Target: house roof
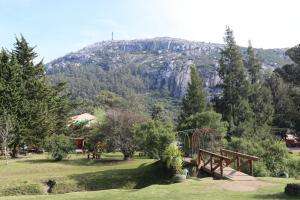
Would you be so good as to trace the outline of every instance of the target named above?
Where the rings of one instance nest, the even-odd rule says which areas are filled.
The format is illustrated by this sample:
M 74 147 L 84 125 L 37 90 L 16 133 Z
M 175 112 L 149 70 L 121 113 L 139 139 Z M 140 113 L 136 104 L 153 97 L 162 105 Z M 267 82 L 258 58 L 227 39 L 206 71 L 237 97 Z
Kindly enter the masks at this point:
M 85 113 L 71 117 L 72 120 L 75 121 L 91 121 L 96 120 L 96 117 L 95 116 L 88 113 Z

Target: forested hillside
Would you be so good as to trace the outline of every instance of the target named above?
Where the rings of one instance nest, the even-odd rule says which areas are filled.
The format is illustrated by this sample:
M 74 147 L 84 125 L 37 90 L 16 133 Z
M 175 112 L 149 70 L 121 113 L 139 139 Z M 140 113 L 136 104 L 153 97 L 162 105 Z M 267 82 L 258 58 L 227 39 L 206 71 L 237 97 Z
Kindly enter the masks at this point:
M 190 65 L 195 64 L 198 71 L 202 75 L 206 89 L 211 95 L 220 92 L 215 86 L 219 83 L 220 79 L 218 73 L 220 54 L 223 45 L 211 43 L 197 42 L 171 38 L 153 38 L 155 39 L 123 41 L 106 41 L 94 44 L 78 51 L 57 59 L 47 64 L 47 74 L 51 81 L 55 83 L 66 80 L 72 100 L 81 100 L 96 103 L 97 97 L 102 90 L 108 90 L 117 94 L 127 100 L 129 104 L 133 101 L 148 102 L 148 107 L 152 104 L 153 100 L 159 98 L 164 101 L 168 101 L 167 105 L 177 105 L 177 101 L 185 94 L 190 75 Z M 263 69 L 274 69 L 290 62 L 290 59 L 284 54 L 285 49 L 256 49 L 257 58 L 262 62 Z M 242 54 L 246 55 L 246 48 L 241 48 Z M 149 108 L 142 108 L 146 110 Z

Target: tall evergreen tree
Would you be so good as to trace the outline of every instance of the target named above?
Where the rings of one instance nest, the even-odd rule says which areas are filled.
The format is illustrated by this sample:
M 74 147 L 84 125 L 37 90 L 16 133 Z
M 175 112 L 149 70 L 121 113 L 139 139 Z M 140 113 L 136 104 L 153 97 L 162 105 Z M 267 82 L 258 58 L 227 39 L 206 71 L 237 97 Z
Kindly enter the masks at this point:
M 257 59 L 256 60 L 254 49 L 252 47 L 251 41 L 249 41 L 249 45 L 247 49 L 247 56 L 246 63 L 246 67 L 248 70 L 249 76 L 252 84 L 258 83 L 261 78 L 261 69 L 262 69 L 261 65 Z
M 270 127 L 271 122 L 272 124 L 274 110 L 273 106 L 272 95 L 270 89 L 264 82 L 264 80 L 262 80 L 261 71 L 262 68 L 260 63 L 255 56 L 254 50 L 251 45 L 251 42 L 249 42 L 249 46 L 247 50 L 246 66 L 248 70 L 249 78 L 251 81 L 251 94 L 249 100 L 253 113 L 253 120 L 254 118 L 253 124 L 254 132 L 260 134 L 269 132 Z
M 44 65 L 40 62 L 34 65 L 34 60 L 38 55 L 34 52 L 34 48 L 29 46 L 29 45 L 23 36 L 22 35 L 20 39 L 16 37 L 16 41 L 14 49 L 12 52 L 12 56 L 16 57 L 18 63 L 21 67 L 23 84 L 24 86 L 22 94 L 23 101 L 27 101 L 23 108 L 24 115 L 18 117 L 24 124 L 24 128 L 22 131 L 24 136 L 24 141 L 28 145 L 38 145 L 40 139 L 45 137 L 48 133 L 49 134 L 52 128 L 52 119 L 47 102 L 51 89 L 47 83 L 45 77 Z
M 23 120 L 19 120 L 20 116 L 24 116 L 24 109 L 23 109 L 27 102 L 23 98 L 22 94 L 24 89 L 24 85 L 22 79 L 22 74 L 21 67 L 18 63 L 17 58 L 9 53 L 9 52 L 2 50 L 0 57 L 0 113 L 10 116 L 15 119 L 15 123 L 13 133 L 14 131 L 14 136 L 11 140 L 11 142 L 9 145 L 12 149 L 12 154 L 15 158 L 17 151 L 16 153 L 17 148 L 22 142 L 24 134 L 23 129 L 24 131 L 24 125 Z
M 197 71 L 197 70 L 195 66 L 191 66 L 191 70 L 190 75 L 191 79 L 188 85 L 187 92 L 184 98 L 183 99 L 182 104 L 181 113 L 179 117 L 179 127 L 181 123 L 184 123 L 187 118 L 192 115 L 196 113 L 205 111 L 206 107 L 206 103 L 205 92 L 203 88 L 203 82 Z
M 221 103 L 221 108 L 219 109 L 222 113 L 224 118 L 229 124 L 229 131 L 236 135 L 241 135 L 247 132 L 250 132 L 250 127 L 252 127 L 252 118 L 253 114 L 251 108 L 249 104 L 248 99 L 250 95 L 250 84 L 246 77 L 246 73 L 241 54 L 239 48 L 236 44 L 234 39 L 233 32 L 228 26 L 225 33 L 225 48 L 221 52 L 219 75 L 222 80 L 221 86 L 223 90 L 223 94 L 220 99 Z
M 300 131 L 300 45 L 299 45 L 287 50 L 286 54 L 291 58 L 291 60 L 295 63 L 285 65 L 281 68 L 276 69 L 275 72 L 280 75 L 280 76 L 284 81 L 283 85 L 284 84 L 286 84 L 286 95 L 285 100 L 286 98 L 286 105 L 290 108 L 289 110 L 285 110 L 281 112 L 285 117 L 285 119 L 289 119 L 285 125 L 286 127 L 294 129 L 298 131 Z
M 48 84 L 42 62 L 35 64 L 34 60 L 37 56 L 33 48 L 29 46 L 25 39 L 22 37 L 17 39 L 13 52 L 8 52 L 3 50 L 0 54 L 0 113 L 6 113 L 13 118 L 15 123 L 13 132 L 14 136 L 9 145 L 12 150 L 12 157 L 16 157 L 18 148 L 24 144 L 29 145 L 39 146 L 47 135 L 57 132 L 61 133 L 66 124 L 66 119 L 68 116 L 68 112 L 70 109 L 67 96 L 63 92 L 64 85 L 60 84 L 54 87 Z

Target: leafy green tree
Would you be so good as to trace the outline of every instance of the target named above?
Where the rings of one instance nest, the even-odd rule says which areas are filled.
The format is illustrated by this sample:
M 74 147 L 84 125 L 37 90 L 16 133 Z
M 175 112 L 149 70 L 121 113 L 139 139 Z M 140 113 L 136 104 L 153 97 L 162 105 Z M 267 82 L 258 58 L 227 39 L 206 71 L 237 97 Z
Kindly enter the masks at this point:
M 97 149 L 97 145 L 101 143 L 102 144 L 106 144 L 106 140 L 109 140 L 109 138 L 106 138 L 106 136 L 103 131 L 103 127 L 105 127 L 107 122 L 107 113 L 101 108 L 96 108 L 94 111 L 94 116 L 96 117 L 96 121 L 93 123 L 90 131 L 86 130 L 84 131 L 89 133 L 85 137 L 86 139 L 86 145 L 85 145 L 90 152 L 96 151 L 94 150 Z
M 152 106 L 151 111 L 151 118 L 154 120 L 158 120 L 167 123 L 171 123 L 173 121 L 172 116 L 169 110 L 166 109 L 166 103 L 164 102 L 157 102 Z
M 194 114 L 187 118 L 184 124 L 183 123 L 181 129 L 184 130 L 196 129 L 201 128 L 211 128 L 215 130 L 219 133 L 223 135 L 226 133 L 228 124 L 227 123 L 227 122 L 222 121 L 222 115 L 213 111 L 204 111 L 206 112 L 198 113 Z
M 240 136 L 248 132 L 251 132 L 252 122 L 252 118 L 253 114 L 251 108 L 249 104 L 248 99 L 250 95 L 250 84 L 247 79 L 245 69 L 242 58 L 239 48 L 236 44 L 234 39 L 233 32 L 228 26 L 225 33 L 225 46 L 221 53 L 219 75 L 222 80 L 221 86 L 223 90 L 223 93 L 220 99 L 221 104 L 218 104 L 222 107 L 218 109 L 222 112 L 223 117 L 229 124 L 229 131 L 236 135 Z
M 179 119 L 179 126 L 180 128 L 180 124 L 184 123 L 187 118 L 192 115 L 196 113 L 205 111 L 207 102 L 206 104 L 205 92 L 203 89 L 203 82 L 199 75 L 195 66 L 191 66 L 191 71 L 190 73 L 191 79 L 188 85 L 187 92 L 185 96 L 182 101 L 182 105 L 181 112 Z
M 175 138 L 176 134 L 175 134 L 173 125 L 170 123 L 166 123 L 162 121 L 158 120 L 150 120 L 150 121 L 140 124 L 137 125 L 134 130 L 137 143 L 140 148 L 151 158 L 161 159 L 163 155 L 163 153 L 166 147 L 171 143 L 175 141 Z
M 113 92 L 106 90 L 102 90 L 97 97 L 97 99 L 99 103 L 99 105 L 104 107 L 107 108 L 119 108 L 123 107 L 123 109 L 126 105 L 126 100 L 124 98 L 117 94 Z
M 153 120 L 158 120 L 163 118 L 165 113 L 164 112 L 164 107 L 161 103 L 157 103 L 153 105 L 151 112 L 151 116 Z
M 124 160 L 128 160 L 133 157 L 134 153 L 137 149 L 137 145 L 135 141 L 134 132 L 134 126 L 139 123 L 141 123 L 146 119 L 142 116 L 125 110 L 116 109 L 108 110 L 107 115 L 107 120 L 105 124 L 102 128 L 102 131 L 105 135 L 107 144 L 109 149 L 114 150 L 118 149 L 122 152 L 124 156 Z
M 46 149 L 50 154 L 52 158 L 56 161 L 60 161 L 68 156 L 68 154 L 74 150 L 74 142 L 68 137 L 64 135 L 63 134 L 59 135 L 54 134 L 46 138 L 45 143 L 45 145 L 44 145 Z

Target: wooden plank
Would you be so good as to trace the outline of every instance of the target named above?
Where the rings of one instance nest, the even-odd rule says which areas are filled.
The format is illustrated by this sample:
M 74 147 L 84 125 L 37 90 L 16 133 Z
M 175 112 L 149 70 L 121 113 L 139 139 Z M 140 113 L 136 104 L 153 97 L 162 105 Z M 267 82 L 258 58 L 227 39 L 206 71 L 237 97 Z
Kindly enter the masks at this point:
M 255 156 L 245 154 L 229 150 L 225 149 L 221 149 L 222 154 L 227 154 L 225 155 L 231 154 L 229 155 L 237 156 L 247 159 L 257 161 L 259 158 Z
M 215 177 L 228 179 L 231 180 L 248 181 L 258 180 L 255 177 L 251 176 L 248 175 L 242 172 L 235 170 L 230 167 L 226 167 L 224 168 L 223 169 L 223 175 L 222 177 L 221 172 L 219 168 L 215 170 L 213 174 L 214 174 Z M 212 174 L 210 170 L 210 166 L 205 166 L 207 167 L 202 167 L 201 169 L 206 172 L 210 174 Z

